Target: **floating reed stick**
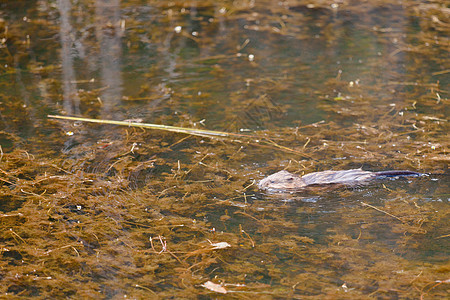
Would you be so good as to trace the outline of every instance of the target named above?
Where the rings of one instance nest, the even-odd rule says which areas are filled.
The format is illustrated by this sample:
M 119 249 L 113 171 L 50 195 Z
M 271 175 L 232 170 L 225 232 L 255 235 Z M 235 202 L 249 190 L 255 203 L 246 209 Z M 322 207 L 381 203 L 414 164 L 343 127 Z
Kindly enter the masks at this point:
M 252 136 L 240 134 L 200 129 L 180 127 L 166 125 L 146 123 L 141 123 L 126 121 L 105 120 L 99 119 L 95 119 L 76 117 L 65 116 L 57 115 L 48 115 L 48 119 L 49 118 L 78 121 L 94 123 L 116 125 L 135 127 L 155 129 L 187 134 L 205 137 L 218 137 L 227 138 L 231 137 L 248 138 L 252 138 Z
M 267 146 L 279 149 L 285 152 L 295 153 L 300 155 L 310 157 L 304 153 L 278 144 L 270 139 L 253 135 L 249 135 L 201 129 L 189 128 L 157 124 L 132 122 L 128 121 L 123 121 L 107 120 L 86 118 L 55 115 L 47 115 L 48 118 L 67 120 L 86 122 L 104 124 L 126 126 L 144 128 L 155 129 L 198 136 L 212 138 L 216 138 L 231 139 L 236 142 L 248 142 L 255 145 Z

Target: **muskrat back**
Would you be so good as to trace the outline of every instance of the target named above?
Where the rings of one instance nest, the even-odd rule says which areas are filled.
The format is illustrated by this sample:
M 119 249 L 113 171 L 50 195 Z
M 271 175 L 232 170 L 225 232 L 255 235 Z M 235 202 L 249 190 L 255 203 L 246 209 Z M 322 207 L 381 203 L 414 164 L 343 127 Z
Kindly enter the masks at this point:
M 307 174 L 303 176 L 299 176 L 286 171 L 281 171 L 273 174 L 261 180 L 257 186 L 261 189 L 279 191 L 293 191 L 305 189 L 310 186 L 339 184 L 348 186 L 360 184 L 379 177 L 388 176 L 417 176 L 422 174 L 411 171 L 385 171 L 377 172 L 365 171 L 361 169 L 349 169 L 351 170 L 337 171 L 331 171 L 331 170 Z

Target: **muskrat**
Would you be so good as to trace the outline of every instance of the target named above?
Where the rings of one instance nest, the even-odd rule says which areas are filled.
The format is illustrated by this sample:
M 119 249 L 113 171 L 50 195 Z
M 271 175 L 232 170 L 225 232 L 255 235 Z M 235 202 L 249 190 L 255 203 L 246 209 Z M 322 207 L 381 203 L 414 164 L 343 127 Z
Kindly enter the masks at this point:
M 370 180 L 381 177 L 406 176 L 419 176 L 424 175 L 418 172 L 403 170 L 382 171 L 378 172 L 365 171 L 361 169 L 349 169 L 351 170 L 335 171 L 330 170 L 319 172 L 310 173 L 303 176 L 296 175 L 284 170 L 273 174 L 259 181 L 258 188 L 271 191 L 297 191 L 306 189 L 313 186 L 336 185 L 352 186 L 362 184 Z

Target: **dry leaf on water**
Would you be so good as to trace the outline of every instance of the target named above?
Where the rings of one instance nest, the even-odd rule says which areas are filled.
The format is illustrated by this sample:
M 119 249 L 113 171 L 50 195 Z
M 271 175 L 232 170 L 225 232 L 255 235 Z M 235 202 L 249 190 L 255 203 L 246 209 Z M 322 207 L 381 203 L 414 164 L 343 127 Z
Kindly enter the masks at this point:
M 229 243 L 225 242 L 212 243 L 212 242 L 208 240 L 210 243 L 212 247 L 213 245 L 213 249 L 222 249 L 227 248 L 232 246 Z
M 227 293 L 227 291 L 222 285 L 216 284 L 210 281 L 208 281 L 201 285 L 201 286 L 215 292 L 225 294 Z

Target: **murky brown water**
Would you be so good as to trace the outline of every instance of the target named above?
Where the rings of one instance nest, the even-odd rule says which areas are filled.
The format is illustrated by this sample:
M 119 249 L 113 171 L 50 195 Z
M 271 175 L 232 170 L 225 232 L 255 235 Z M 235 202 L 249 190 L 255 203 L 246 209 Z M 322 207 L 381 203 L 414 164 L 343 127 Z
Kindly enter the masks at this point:
M 402 299 L 434 299 L 448 297 L 450 273 L 449 256 L 449 144 L 448 133 L 450 62 L 448 57 L 450 25 L 449 10 L 443 1 L 367 1 L 150 1 L 60 1 L 3 1 L 0 5 L 0 289 L 1 297 L 75 298 L 195 298 Z M 289 194 L 268 194 L 257 190 L 256 181 L 282 168 L 299 174 L 332 169 L 362 168 L 368 170 L 408 169 L 431 174 L 425 177 L 378 180 L 367 186 Z M 115 120 L 129 120 L 250 135 L 219 139 L 138 128 L 49 119 L 48 114 Z

